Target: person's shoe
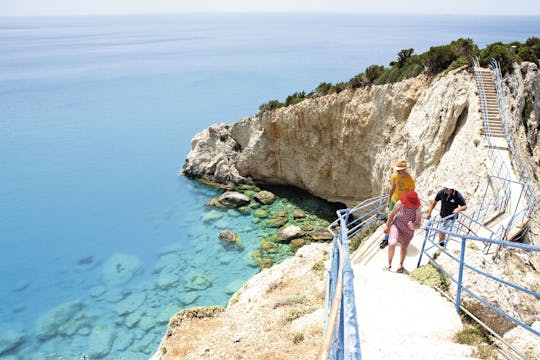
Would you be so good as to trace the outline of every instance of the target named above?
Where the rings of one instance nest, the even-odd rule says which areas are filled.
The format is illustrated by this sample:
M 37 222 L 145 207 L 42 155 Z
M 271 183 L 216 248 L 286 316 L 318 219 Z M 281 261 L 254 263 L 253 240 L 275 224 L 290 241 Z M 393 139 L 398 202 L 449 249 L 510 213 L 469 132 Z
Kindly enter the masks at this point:
M 445 247 L 445 241 L 443 240 L 444 241 L 440 241 L 439 244 L 441 247 Z
M 384 249 L 388 244 L 388 239 L 383 239 L 379 245 L 380 249 Z

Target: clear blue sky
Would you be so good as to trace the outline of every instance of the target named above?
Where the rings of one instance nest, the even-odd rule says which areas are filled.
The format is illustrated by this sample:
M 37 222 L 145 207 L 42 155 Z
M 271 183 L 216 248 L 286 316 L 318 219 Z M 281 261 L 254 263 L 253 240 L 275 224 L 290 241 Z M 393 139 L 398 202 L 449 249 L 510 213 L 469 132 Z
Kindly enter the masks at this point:
M 540 0 L 390 0 L 0 0 L 0 16 L 80 15 L 105 14 L 139 14 L 168 13 L 211 12 L 318 12 L 329 13 L 333 12 L 350 13 L 407 13 L 460 14 L 474 14 L 491 15 L 495 14 L 512 15 L 540 15 Z

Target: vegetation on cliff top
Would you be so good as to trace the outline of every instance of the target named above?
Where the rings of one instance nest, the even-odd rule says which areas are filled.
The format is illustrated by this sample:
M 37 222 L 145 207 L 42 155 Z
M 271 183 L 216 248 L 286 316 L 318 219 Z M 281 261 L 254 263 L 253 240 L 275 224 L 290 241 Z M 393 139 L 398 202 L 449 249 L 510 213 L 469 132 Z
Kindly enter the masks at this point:
M 471 64 L 474 57 L 478 57 L 480 64 L 485 67 L 493 58 L 499 62 L 503 74 L 513 72 L 512 64 L 524 61 L 534 62 L 540 66 L 540 38 L 530 37 L 525 43 L 513 42 L 506 44 L 499 42 L 491 44 L 480 50 L 473 40 L 460 38 L 447 45 L 431 47 L 428 51 L 421 54 L 414 54 L 414 49 L 404 49 L 398 52 L 397 60 L 390 62 L 388 68 L 380 65 L 369 65 L 364 72 L 353 77 L 347 82 L 341 82 L 334 84 L 323 82 L 315 89 L 308 93 L 304 91 L 294 93 L 288 96 L 284 103 L 277 100 L 271 100 L 259 106 L 260 113 L 295 104 L 307 99 L 340 92 L 346 89 L 354 89 L 367 86 L 394 83 L 423 74 L 431 76 L 466 65 Z

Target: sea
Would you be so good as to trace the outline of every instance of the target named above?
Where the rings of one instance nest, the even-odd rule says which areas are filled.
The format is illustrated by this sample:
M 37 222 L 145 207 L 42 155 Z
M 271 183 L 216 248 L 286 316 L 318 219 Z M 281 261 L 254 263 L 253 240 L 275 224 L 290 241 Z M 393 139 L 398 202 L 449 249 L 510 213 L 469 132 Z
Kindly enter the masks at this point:
M 507 43 L 540 36 L 540 17 L 423 15 L 305 14 L 186 14 L 182 15 L 47 17 L 0 17 L 0 360 L 47 359 L 148 359 L 158 347 L 170 317 L 178 311 L 192 306 L 225 305 L 232 294 L 260 269 L 250 255 L 259 246 L 263 225 L 252 215 L 243 214 L 234 209 L 217 210 L 204 204 L 224 192 L 181 175 L 181 168 L 191 148 L 192 137 L 212 124 L 229 123 L 257 113 L 261 104 L 300 91 L 310 92 L 322 82 L 336 83 L 349 80 L 372 64 L 388 66 L 402 49 L 413 48 L 416 54 L 460 38 L 471 38 L 480 48 L 495 42 Z M 306 211 L 331 221 L 336 206 L 293 188 L 278 188 L 278 201 L 285 208 L 293 202 Z M 231 249 L 220 242 L 217 234 L 225 229 L 239 233 L 244 247 Z M 283 259 L 295 253 L 284 251 Z

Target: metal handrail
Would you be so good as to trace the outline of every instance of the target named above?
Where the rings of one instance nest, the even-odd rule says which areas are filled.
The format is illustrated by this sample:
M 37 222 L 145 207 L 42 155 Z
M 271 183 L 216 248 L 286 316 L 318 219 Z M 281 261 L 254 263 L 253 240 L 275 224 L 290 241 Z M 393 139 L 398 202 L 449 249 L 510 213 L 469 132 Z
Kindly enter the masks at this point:
M 319 355 L 319 360 L 334 359 L 343 359 L 346 353 L 347 359 L 354 359 L 361 360 L 361 354 L 360 341 L 357 322 L 352 267 L 350 261 L 350 253 L 348 243 L 349 239 L 356 235 L 359 231 L 375 224 L 386 216 L 386 203 L 388 195 L 377 197 L 365 200 L 351 210 L 345 209 L 337 211 L 337 219 L 327 227 L 334 236 L 334 250 L 332 254 L 331 265 L 329 272 L 325 306 L 325 329 Z
M 471 241 L 493 244 L 506 248 L 535 252 L 540 252 L 540 246 L 531 245 L 489 238 L 468 235 L 450 230 L 445 230 L 442 225 L 446 219 L 431 221 L 426 225 L 426 233 L 418 261 L 418 266 L 422 263 L 422 256 L 426 256 L 433 265 L 455 284 L 457 288 L 455 302 L 456 310 L 459 312 L 463 307 L 461 299 L 463 292 L 465 292 L 482 304 L 510 321 L 526 330 L 540 339 L 540 332 L 534 329 L 520 320 L 504 311 L 481 297 L 463 284 L 465 269 L 475 273 L 487 279 L 534 297 L 540 300 L 540 293 L 516 284 L 481 270 L 467 263 L 465 257 L 467 243 Z M 460 243 L 460 250 L 456 255 L 438 244 L 437 233 L 445 233 L 448 239 Z M 459 265 L 457 274 L 451 274 L 440 262 L 441 256 L 444 255 Z M 503 339 L 497 336 L 504 343 L 519 355 L 523 359 L 528 360 L 528 357 L 523 354 L 510 344 L 506 343 Z M 432 255 L 427 251 L 433 247 L 437 248 L 437 255 Z M 481 323 L 490 333 L 498 335 L 495 331 L 485 324 Z
M 319 354 L 319 359 L 324 360 L 328 359 L 334 335 L 333 331 L 336 327 L 338 320 L 338 318 L 343 291 L 343 267 L 344 261 L 343 252 L 343 248 L 338 240 L 338 237 L 334 237 L 334 244 L 336 249 L 337 247 L 339 254 L 339 258 L 336 285 L 334 291 L 334 295 L 331 301 L 331 306 L 328 317 L 324 316 L 327 323 L 325 325 L 325 330 Z M 340 229 L 341 234 L 344 229 Z

